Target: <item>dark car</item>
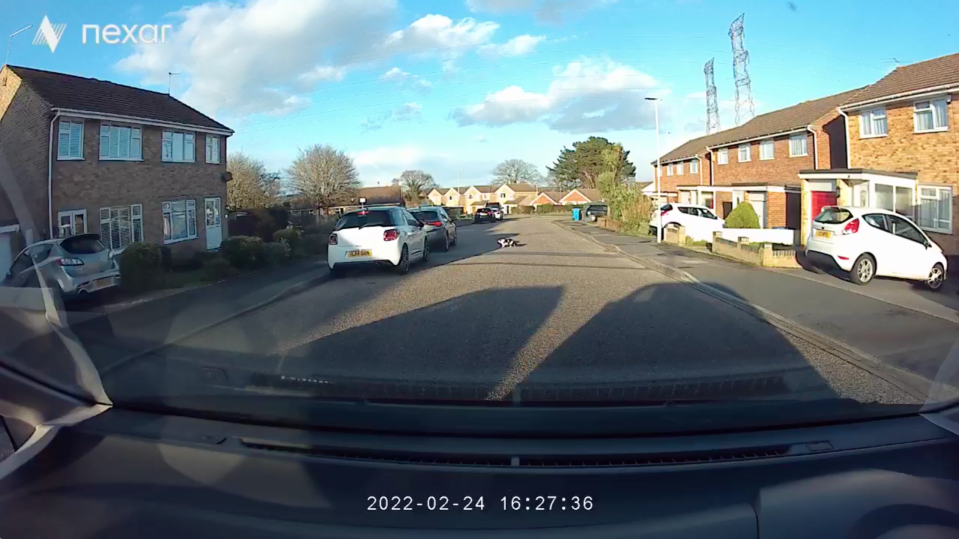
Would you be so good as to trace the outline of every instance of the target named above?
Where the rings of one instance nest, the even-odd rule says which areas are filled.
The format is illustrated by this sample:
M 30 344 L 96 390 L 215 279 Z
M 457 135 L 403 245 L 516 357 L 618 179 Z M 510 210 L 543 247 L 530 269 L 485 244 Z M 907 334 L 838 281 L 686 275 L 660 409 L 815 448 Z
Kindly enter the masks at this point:
M 584 215 L 591 221 L 596 221 L 598 217 L 604 217 L 608 215 L 608 206 L 604 204 L 590 204 L 585 210 Z
M 495 222 L 496 219 L 495 214 L 493 209 L 484 207 L 482 208 L 478 208 L 474 214 L 474 223 L 487 222 Z
M 455 223 L 449 216 L 445 209 L 440 207 L 421 207 L 419 208 L 412 208 L 409 210 L 416 219 L 424 223 L 424 230 L 427 234 L 431 245 L 437 246 L 444 251 L 448 251 L 451 246 L 455 245 L 456 241 L 456 227 Z
M 494 218 L 497 220 L 503 220 L 503 209 L 499 202 L 490 202 L 485 205 L 485 207 L 493 211 Z

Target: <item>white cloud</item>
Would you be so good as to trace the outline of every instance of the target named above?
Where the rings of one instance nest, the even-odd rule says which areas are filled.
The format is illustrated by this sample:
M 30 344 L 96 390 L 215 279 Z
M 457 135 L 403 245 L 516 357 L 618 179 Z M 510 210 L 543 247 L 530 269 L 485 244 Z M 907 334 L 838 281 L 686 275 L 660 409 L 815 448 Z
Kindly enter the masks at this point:
M 355 152 L 351 152 L 350 155 L 353 159 L 356 166 L 361 167 L 379 167 L 384 165 L 404 167 L 408 167 L 415 164 L 424 157 L 425 153 L 422 149 L 414 145 L 405 145 L 401 146 L 383 146 L 372 149 Z
M 462 154 L 457 154 L 425 148 L 411 144 L 393 146 L 383 146 L 349 153 L 359 171 L 361 180 L 364 185 L 386 185 L 405 170 L 414 169 L 423 170 L 431 174 L 439 185 L 446 187 L 456 185 L 458 175 L 460 184 L 467 184 L 485 182 L 489 180 L 489 171 L 497 162 L 498 157 L 486 157 L 476 155 L 475 149 L 466 148 Z
M 345 76 L 347 72 L 346 68 L 333 66 L 317 66 L 317 67 L 300 75 L 299 79 L 304 82 L 341 81 Z
M 361 122 L 361 126 L 367 131 L 381 129 L 386 123 L 393 122 L 407 122 L 421 119 L 422 105 L 416 102 L 410 102 L 390 111 L 376 116 L 368 117 Z
M 534 4 L 534 0 L 466 0 L 466 4 L 470 11 L 476 13 L 486 12 L 487 13 L 502 13 L 526 10 L 532 8 Z
M 397 67 L 394 67 L 379 77 L 381 81 L 392 82 L 403 88 L 408 88 L 416 90 L 424 94 L 429 93 L 432 87 L 432 83 L 425 79 L 416 75 L 406 72 Z
M 539 21 L 552 24 L 561 24 L 568 15 L 572 13 L 581 12 L 615 3 L 618 0 L 542 0 L 535 12 L 535 16 Z
M 502 44 L 490 44 L 481 46 L 478 50 L 480 54 L 491 56 L 519 56 L 531 53 L 539 43 L 545 40 L 545 36 L 541 36 L 521 35 L 513 38 Z
M 597 60 L 582 59 L 570 63 L 563 68 L 554 68 L 554 77 L 545 94 L 530 92 L 518 86 L 512 86 L 487 95 L 483 102 L 457 109 L 450 115 L 459 125 L 482 124 L 490 126 L 501 126 L 516 123 L 543 122 L 553 130 L 569 133 L 579 133 L 653 127 L 653 109 L 645 100 L 645 96 L 662 94 L 659 82 L 653 77 L 628 66 L 606 59 Z
M 457 58 L 474 48 L 489 42 L 499 25 L 493 22 L 478 22 L 471 18 L 465 18 L 454 24 L 450 18 L 441 15 L 429 14 L 412 23 L 408 28 L 390 33 L 381 48 L 384 52 L 390 54 L 413 54 L 439 57 L 448 59 Z

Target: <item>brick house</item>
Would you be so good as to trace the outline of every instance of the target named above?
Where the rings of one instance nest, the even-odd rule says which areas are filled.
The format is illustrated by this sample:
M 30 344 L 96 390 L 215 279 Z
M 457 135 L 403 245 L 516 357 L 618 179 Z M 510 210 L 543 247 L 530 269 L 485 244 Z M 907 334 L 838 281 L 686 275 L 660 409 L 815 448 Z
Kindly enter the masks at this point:
M 464 194 L 467 188 L 465 187 L 453 187 L 455 188 L 450 188 L 443 192 L 442 205 L 451 208 L 463 208 L 465 205 L 465 199 Z
M 226 219 L 221 218 L 222 205 L 226 199 L 226 140 L 234 131 L 168 95 L 94 79 L 15 66 L 0 68 L 0 231 L 9 230 L 0 240 L 0 267 L 26 243 L 50 237 L 89 232 L 100 233 L 103 243 L 117 250 L 136 240 L 168 245 L 177 255 L 217 248 L 226 235 Z
M 660 158 L 662 168 L 661 188 L 673 201 L 707 205 L 723 218 L 742 201 L 749 201 L 756 211 L 764 228 L 786 228 L 799 229 L 801 225 L 801 182 L 798 176 L 799 171 L 809 169 L 826 169 L 845 161 L 845 124 L 836 107 L 857 93 L 858 89 L 802 103 L 757 116 L 741 126 L 691 140 Z
M 532 184 L 524 182 L 508 183 L 499 186 L 494 192 L 493 197 L 493 201 L 499 202 L 507 213 L 512 213 L 524 201 L 531 197 L 535 197 L 538 192 L 538 188 Z
M 579 205 L 602 201 L 603 197 L 601 193 L 598 189 L 578 188 L 570 191 L 563 195 L 559 201 L 560 205 Z
M 799 175 L 803 180 L 804 202 L 804 239 L 808 230 L 808 220 L 817 214 L 823 205 L 840 204 L 886 208 L 910 217 L 950 256 L 959 255 L 959 231 L 953 218 L 957 208 L 956 199 L 959 189 L 959 109 L 956 102 L 959 92 L 959 53 L 900 67 L 842 103 L 838 111 L 848 118 L 848 160 L 825 170 L 804 170 Z

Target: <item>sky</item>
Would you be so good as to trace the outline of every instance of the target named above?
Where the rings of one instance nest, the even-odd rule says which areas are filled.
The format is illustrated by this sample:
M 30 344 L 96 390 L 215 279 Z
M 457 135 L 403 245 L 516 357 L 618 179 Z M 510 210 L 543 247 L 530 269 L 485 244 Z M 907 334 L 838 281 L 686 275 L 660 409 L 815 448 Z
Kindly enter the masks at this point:
M 743 12 L 753 100 L 757 114 L 869 84 L 898 66 L 959 51 L 959 16 L 953 0 L 923 1 L 923 9 L 899 9 L 899 2 L 846 0 L 740 1 L 678 0 L 248 0 L 233 2 L 0 0 L 0 37 L 33 25 L 11 40 L 9 63 L 113 81 L 169 93 L 236 130 L 227 147 L 262 160 L 270 170 L 284 171 L 304 147 L 326 143 L 352 156 L 365 186 L 385 185 L 407 168 L 430 172 L 440 186 L 488 183 L 494 165 L 510 157 L 530 161 L 544 173 L 564 147 L 595 134 L 623 144 L 637 168 L 637 180 L 651 179 L 657 143 L 652 97 L 659 98 L 659 153 L 706 132 L 704 63 L 713 57 L 722 128 L 735 127 L 735 90 L 729 24 Z M 82 25 L 170 25 L 161 44 L 134 39 L 112 44 L 82 40 Z M 66 27 L 55 51 L 32 43 L 43 17 Z M 132 33 L 150 41 L 153 32 Z

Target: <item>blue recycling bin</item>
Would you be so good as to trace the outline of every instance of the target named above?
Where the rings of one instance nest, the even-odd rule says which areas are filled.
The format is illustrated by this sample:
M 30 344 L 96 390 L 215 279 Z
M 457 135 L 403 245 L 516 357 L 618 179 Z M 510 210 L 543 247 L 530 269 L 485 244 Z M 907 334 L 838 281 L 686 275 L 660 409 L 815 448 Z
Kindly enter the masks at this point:
M 573 208 L 572 213 L 572 219 L 575 221 L 580 221 L 581 219 L 581 215 L 582 209 L 580 208 Z

